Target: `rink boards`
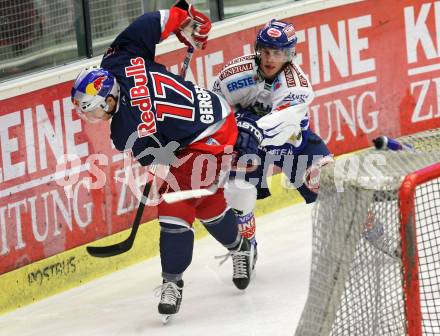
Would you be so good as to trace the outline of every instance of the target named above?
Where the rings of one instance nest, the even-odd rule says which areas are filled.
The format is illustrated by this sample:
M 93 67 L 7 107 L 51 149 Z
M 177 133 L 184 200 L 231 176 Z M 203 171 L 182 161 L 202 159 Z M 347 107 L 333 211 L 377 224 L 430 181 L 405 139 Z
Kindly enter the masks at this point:
M 0 285 L 2 292 L 0 299 L 0 314 L 20 307 L 77 286 L 101 276 L 111 273 L 133 264 L 157 255 L 159 250 L 159 224 L 157 220 L 152 220 L 140 226 L 133 248 L 127 253 L 111 258 L 95 258 L 88 255 L 84 246 L 79 246 L 14 270 L 0 276 Z M 258 205 L 256 213 L 257 217 L 283 207 L 301 202 L 301 198 L 296 191 L 282 187 L 285 182 L 281 175 L 277 175 L 272 180 L 269 185 L 273 194 L 270 198 L 258 201 Z M 89 245 L 103 246 L 117 243 L 123 240 L 129 235 L 130 229 L 128 229 L 96 241 Z M 207 232 L 201 224 L 197 221 L 194 226 L 196 239 L 206 236 Z

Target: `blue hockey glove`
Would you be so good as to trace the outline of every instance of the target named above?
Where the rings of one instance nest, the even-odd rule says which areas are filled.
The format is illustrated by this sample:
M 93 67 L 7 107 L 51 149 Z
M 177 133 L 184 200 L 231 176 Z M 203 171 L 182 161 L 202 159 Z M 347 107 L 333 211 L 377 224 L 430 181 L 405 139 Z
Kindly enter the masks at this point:
M 260 145 L 264 137 L 263 132 L 258 126 L 255 120 L 246 117 L 242 117 L 237 120 L 238 133 L 238 137 L 234 149 L 240 156 L 246 154 L 257 154 Z

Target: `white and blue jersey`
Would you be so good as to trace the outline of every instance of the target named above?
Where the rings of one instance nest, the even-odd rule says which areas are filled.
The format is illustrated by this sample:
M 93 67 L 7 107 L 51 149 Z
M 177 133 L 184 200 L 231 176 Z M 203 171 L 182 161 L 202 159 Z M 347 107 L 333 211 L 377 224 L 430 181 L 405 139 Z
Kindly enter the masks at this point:
M 259 116 L 257 124 L 264 132 L 264 138 L 260 146 L 271 148 L 289 143 L 295 152 L 299 152 L 305 145 L 309 132 L 309 119 L 307 107 L 314 98 L 314 94 L 310 83 L 300 67 L 292 62 L 285 67 L 270 84 L 259 74 L 254 54 L 236 58 L 226 64 L 217 77 L 212 90 L 222 96 L 239 111 L 245 109 Z
M 315 201 L 317 194 L 306 187 L 303 183 L 302 177 L 305 173 L 306 169 L 312 165 L 315 159 L 330 155 L 329 151 L 322 139 L 310 130 L 309 123 L 308 107 L 314 98 L 314 93 L 309 81 L 299 66 L 292 62 L 285 66 L 273 81 L 269 82 L 265 80 L 258 70 L 258 66 L 255 61 L 255 55 L 246 55 L 234 59 L 224 66 L 213 85 L 213 91 L 221 95 L 234 107 L 237 121 L 243 116 L 254 120 L 264 133 L 259 154 L 262 162 L 254 172 L 247 173 L 245 179 L 249 181 L 258 181 L 256 186 L 258 198 L 264 198 L 270 195 L 265 178 L 271 165 L 265 165 L 266 161 L 274 164 L 279 167 L 301 194 L 307 203 Z M 249 193 L 248 191 L 242 193 L 232 188 L 226 194 L 228 202 L 234 207 L 234 197 L 238 197 L 242 203 Z M 305 166 L 301 161 L 305 160 Z M 238 196 L 233 195 L 238 192 Z M 247 212 L 250 207 L 246 207 Z

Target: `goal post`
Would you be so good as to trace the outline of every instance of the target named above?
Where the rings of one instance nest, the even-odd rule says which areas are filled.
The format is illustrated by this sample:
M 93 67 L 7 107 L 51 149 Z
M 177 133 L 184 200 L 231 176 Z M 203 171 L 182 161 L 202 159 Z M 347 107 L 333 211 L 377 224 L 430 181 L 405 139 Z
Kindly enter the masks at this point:
M 440 259 L 439 255 L 440 241 L 439 225 L 434 225 L 440 221 L 440 204 L 436 203 L 440 189 L 436 180 L 440 178 L 440 162 L 407 175 L 403 181 L 399 191 L 399 201 L 401 216 L 402 259 L 403 269 L 403 285 L 405 296 L 405 314 L 407 322 L 408 335 L 415 336 L 440 334 Z M 429 203 L 428 208 L 422 203 Z
M 312 262 L 308 297 L 296 331 L 296 336 L 331 335 L 372 335 L 418 336 L 440 334 L 440 130 L 432 130 L 405 137 L 400 140 L 412 144 L 416 151 L 391 152 L 369 149 L 328 166 L 322 171 L 320 193 L 312 214 L 313 219 Z

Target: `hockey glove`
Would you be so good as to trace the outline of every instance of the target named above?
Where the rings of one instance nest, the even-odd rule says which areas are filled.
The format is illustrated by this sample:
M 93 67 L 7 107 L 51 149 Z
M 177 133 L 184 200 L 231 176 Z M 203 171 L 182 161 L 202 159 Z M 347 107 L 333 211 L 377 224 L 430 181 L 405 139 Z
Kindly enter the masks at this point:
M 246 154 L 257 154 L 259 151 L 259 147 L 264 137 L 263 132 L 258 126 L 255 120 L 246 117 L 243 117 L 237 120 L 238 133 L 238 137 L 234 149 L 240 156 Z
M 322 167 L 323 167 L 335 161 L 334 160 L 333 158 L 330 154 L 329 156 L 325 156 L 320 159 L 319 161 L 314 163 L 309 167 L 307 169 L 304 176 L 304 183 L 308 189 L 315 193 L 319 193 L 320 183 L 320 175 Z
M 189 5 L 188 12 L 188 16 L 181 24 L 178 29 L 175 33 L 179 40 L 183 43 L 188 46 L 192 46 L 199 49 L 205 49 L 206 47 L 209 32 L 211 29 L 211 21 L 207 16 L 200 12 L 195 9 L 193 5 Z
M 186 45 L 201 49 L 205 49 L 207 42 L 209 32 L 211 28 L 211 21 L 207 16 L 197 10 L 185 1 L 181 0 L 176 5 L 171 7 L 169 11 L 169 17 L 162 32 L 161 39 L 163 40 L 168 37 L 171 32 L 175 33 L 179 40 Z

